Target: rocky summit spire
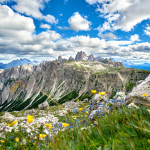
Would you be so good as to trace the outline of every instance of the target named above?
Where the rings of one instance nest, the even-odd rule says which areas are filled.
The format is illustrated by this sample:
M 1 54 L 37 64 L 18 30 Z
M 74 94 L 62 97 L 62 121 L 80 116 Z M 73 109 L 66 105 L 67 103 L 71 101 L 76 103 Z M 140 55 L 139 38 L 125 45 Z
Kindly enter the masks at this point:
M 75 58 L 76 61 L 87 60 L 88 58 L 87 54 L 86 53 L 81 51 L 82 52 L 78 52 Z
M 92 54 L 88 56 L 88 61 L 91 61 L 92 62 L 96 60 L 93 54 Z
M 75 61 L 75 60 L 71 55 L 68 60 L 69 61 Z
M 58 56 L 58 61 L 61 62 L 62 62 L 62 56 Z

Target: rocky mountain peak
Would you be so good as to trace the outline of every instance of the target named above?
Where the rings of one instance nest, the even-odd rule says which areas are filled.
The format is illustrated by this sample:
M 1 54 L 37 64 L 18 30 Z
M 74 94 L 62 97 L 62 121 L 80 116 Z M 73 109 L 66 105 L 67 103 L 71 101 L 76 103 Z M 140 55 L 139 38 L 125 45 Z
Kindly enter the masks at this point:
M 63 56 L 58 56 L 58 61 L 61 62 L 63 58 L 61 57 Z
M 88 58 L 87 54 L 86 53 L 81 51 L 82 52 L 78 52 L 75 58 L 76 61 L 87 60 Z
M 68 60 L 69 61 L 75 61 L 75 60 L 71 55 Z
M 59 56 L 58 59 L 59 62 L 63 63 L 67 61 L 67 59 L 66 59 L 61 56 Z
M 88 56 L 88 61 L 92 61 L 92 62 L 96 60 L 93 54 L 92 54 Z

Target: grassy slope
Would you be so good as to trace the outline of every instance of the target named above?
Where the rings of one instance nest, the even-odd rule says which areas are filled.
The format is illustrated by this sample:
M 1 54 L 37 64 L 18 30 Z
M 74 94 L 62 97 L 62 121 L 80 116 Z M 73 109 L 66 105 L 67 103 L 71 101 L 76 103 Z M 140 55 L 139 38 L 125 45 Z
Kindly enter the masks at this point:
M 103 149 L 126 150 L 146 150 L 150 149 L 150 120 L 149 113 L 144 106 L 139 109 L 131 108 L 126 108 L 114 111 L 109 114 L 105 115 L 106 116 L 97 117 L 95 121 L 91 121 L 85 117 L 85 112 L 77 112 L 75 113 L 71 112 L 65 117 L 59 117 L 60 121 L 65 122 L 67 121 L 70 125 L 65 131 L 61 131 L 53 137 L 46 138 L 42 140 L 39 139 L 35 140 L 27 136 L 20 128 L 20 131 L 13 133 L 6 133 L 6 139 L 4 144 L 0 144 L 0 149 L 5 148 L 11 147 L 12 150 L 17 148 L 29 150 L 41 149 L 46 150 L 46 149 L 63 150 L 92 150 Z M 27 144 L 24 146 L 20 146 L 21 140 L 19 143 L 15 143 L 14 140 L 15 137 L 22 137 L 27 140 Z M 72 119 L 75 114 L 78 119 Z M 43 133 L 43 128 L 38 129 Z M 13 135 L 13 139 L 8 138 Z M 35 145 L 32 144 L 34 141 Z M 37 136 L 37 134 L 34 135 Z

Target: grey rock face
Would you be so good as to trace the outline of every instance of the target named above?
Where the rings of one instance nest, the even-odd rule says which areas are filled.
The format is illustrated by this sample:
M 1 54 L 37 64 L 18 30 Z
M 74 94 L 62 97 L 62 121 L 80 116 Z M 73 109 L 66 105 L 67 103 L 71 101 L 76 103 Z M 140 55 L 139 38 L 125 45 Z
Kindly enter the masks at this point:
M 62 56 L 58 56 L 58 61 L 61 62 L 62 62 L 62 58 L 63 60 Z
M 93 54 L 92 54 L 88 56 L 88 61 L 92 61 L 90 62 L 96 61 L 96 60 Z
M 120 62 L 115 62 L 110 59 L 104 58 L 106 59 L 104 59 L 101 61 L 102 63 L 111 65 L 113 67 L 124 67 L 124 65 Z
M 97 58 L 96 56 L 96 61 L 101 62 L 102 62 L 103 59 L 104 61 L 104 58 L 100 57 L 99 55 Z
M 124 67 L 124 65 L 120 62 L 114 62 L 114 65 L 112 66 L 117 67 Z
M 132 92 L 127 95 L 127 100 L 126 98 L 127 103 L 133 102 L 133 103 L 137 104 L 150 105 L 150 74 L 143 82 L 139 84 L 135 87 L 133 88 Z M 144 97 L 143 94 L 148 94 L 148 96 Z
M 49 109 L 49 105 L 47 101 L 46 101 L 43 103 L 38 105 L 38 107 L 40 110 L 44 110 Z
M 69 60 L 62 58 L 62 56 L 60 56 L 59 55 L 58 60 L 60 63 L 63 63 Z
M 75 61 L 75 60 L 71 55 L 68 60 L 69 61 Z
M 86 53 L 81 51 L 82 52 L 78 52 L 75 58 L 76 61 L 87 60 L 88 58 L 87 54 Z

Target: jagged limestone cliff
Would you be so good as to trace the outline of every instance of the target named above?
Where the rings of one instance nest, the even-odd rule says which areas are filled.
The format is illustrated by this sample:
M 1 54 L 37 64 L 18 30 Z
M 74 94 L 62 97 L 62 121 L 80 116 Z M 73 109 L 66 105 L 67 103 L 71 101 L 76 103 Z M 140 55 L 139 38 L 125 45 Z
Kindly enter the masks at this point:
M 56 103 L 63 103 L 70 100 L 79 98 L 81 100 L 85 98 L 91 98 L 91 90 L 94 89 L 101 91 L 107 91 L 110 96 L 115 93 L 116 90 L 123 90 L 127 92 L 135 85 L 137 81 L 143 80 L 148 76 L 149 72 L 134 69 L 118 68 L 111 68 L 108 64 L 104 64 L 99 62 L 89 62 L 85 61 L 60 63 L 59 61 L 46 61 L 37 66 L 27 65 L 20 66 L 5 70 L 4 72 L 0 74 L 0 111 L 6 111 L 21 110 L 26 109 L 35 108 L 41 103 L 47 100 L 50 105 L 54 105 Z

